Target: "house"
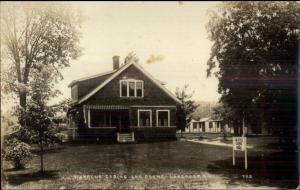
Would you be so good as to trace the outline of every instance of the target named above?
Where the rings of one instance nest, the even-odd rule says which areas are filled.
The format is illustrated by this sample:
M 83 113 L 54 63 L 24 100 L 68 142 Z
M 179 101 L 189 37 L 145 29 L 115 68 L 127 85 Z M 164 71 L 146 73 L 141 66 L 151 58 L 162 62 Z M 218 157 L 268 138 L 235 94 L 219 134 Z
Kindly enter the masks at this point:
M 195 133 L 221 133 L 225 126 L 226 133 L 233 133 L 233 129 L 232 127 L 230 128 L 227 124 L 225 125 L 223 124 L 222 119 L 215 119 L 208 117 L 204 117 L 206 118 L 201 118 L 200 120 L 192 119 L 190 124 L 185 130 L 186 132 Z
M 119 60 L 119 56 L 113 56 L 113 70 L 111 71 L 73 81 L 68 85 L 71 89 L 72 103 L 71 109 L 68 112 L 70 127 L 70 135 L 73 140 L 97 140 L 101 141 L 106 140 L 123 142 L 133 141 L 135 142 L 162 139 L 172 139 L 176 138 L 176 129 L 175 122 L 177 105 L 181 103 L 172 93 L 165 88 L 163 83 L 159 81 L 146 71 L 137 63 L 131 63 L 120 65 Z

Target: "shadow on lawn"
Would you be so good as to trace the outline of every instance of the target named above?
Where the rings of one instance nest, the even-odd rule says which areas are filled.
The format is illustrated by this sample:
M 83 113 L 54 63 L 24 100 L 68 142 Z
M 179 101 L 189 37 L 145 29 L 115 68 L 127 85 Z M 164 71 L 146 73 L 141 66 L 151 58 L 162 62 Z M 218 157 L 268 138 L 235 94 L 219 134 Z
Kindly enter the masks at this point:
M 267 155 L 262 153 L 255 156 L 248 157 L 248 168 L 246 171 L 244 168 L 244 158 L 243 153 L 238 153 L 238 157 L 236 157 L 236 164 L 235 168 L 232 164 L 232 158 L 224 160 L 219 160 L 211 161 L 207 167 L 209 172 L 221 175 L 229 179 L 229 185 L 237 184 L 244 181 L 244 182 L 259 186 L 261 185 L 265 186 L 269 186 L 283 188 L 296 188 L 298 184 L 298 157 L 297 152 L 293 151 L 284 151 L 267 154 Z
M 58 172 L 54 170 L 49 170 L 47 171 L 42 172 L 44 173 L 39 172 L 23 173 L 21 173 L 7 174 L 6 178 L 7 182 L 8 182 L 12 185 L 20 185 L 27 182 L 32 182 L 42 180 L 54 180 L 59 178 Z
M 48 148 L 44 148 L 44 154 L 57 153 L 59 153 L 65 151 L 66 147 L 66 146 L 61 145 L 61 146 L 50 147 Z M 40 153 L 40 149 L 37 147 L 34 148 L 30 151 L 34 154 L 35 154 L 39 155 Z

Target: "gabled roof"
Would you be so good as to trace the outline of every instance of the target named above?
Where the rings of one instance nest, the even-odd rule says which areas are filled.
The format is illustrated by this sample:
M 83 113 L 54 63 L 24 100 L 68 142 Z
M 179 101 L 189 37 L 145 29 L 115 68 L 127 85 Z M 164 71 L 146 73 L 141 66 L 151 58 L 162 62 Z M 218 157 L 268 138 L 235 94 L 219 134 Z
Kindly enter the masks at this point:
M 149 73 L 142 68 L 139 64 L 135 63 L 129 63 L 124 65 L 117 70 L 113 71 L 115 72 L 110 73 L 111 75 L 105 80 L 101 83 L 95 88 L 79 100 L 78 99 L 78 104 L 79 104 L 87 100 L 95 94 L 105 86 L 116 77 L 132 65 L 133 65 L 144 74 L 155 84 L 162 90 L 167 93 L 170 97 L 178 103 L 181 103 L 181 101 L 173 94 L 168 90 L 157 80 Z M 70 86 L 72 83 L 69 85 Z M 86 80 L 85 78 L 84 80 Z
M 210 119 L 210 117 L 204 117 L 206 118 L 202 118 L 198 121 L 203 122 L 211 120 Z
M 192 119 L 192 122 L 200 122 L 213 121 L 222 121 L 222 119 L 213 119 L 210 117 L 206 117 L 196 120 L 197 119 Z
M 79 82 L 80 82 L 93 79 L 99 77 L 106 76 L 104 75 L 109 75 L 117 71 L 118 70 L 113 70 L 111 71 L 105 72 L 90 76 L 81 78 L 79 79 L 74 80 L 67 86 L 70 87 L 71 87 L 75 84 Z

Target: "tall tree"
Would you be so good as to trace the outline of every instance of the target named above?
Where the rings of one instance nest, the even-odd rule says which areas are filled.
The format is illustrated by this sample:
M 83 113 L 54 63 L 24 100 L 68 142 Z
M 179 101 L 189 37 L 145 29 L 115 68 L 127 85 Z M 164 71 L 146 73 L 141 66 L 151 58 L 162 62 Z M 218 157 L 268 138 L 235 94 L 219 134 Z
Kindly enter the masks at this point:
M 79 40 L 80 35 L 79 31 L 80 21 L 80 16 L 71 9 L 70 6 L 66 7 L 64 3 L 42 2 L 1 2 L 1 59 L 8 69 L 2 72 L 2 84 L 4 85 L 3 92 L 8 93 L 13 92 L 17 94 L 19 98 L 19 105 L 25 109 L 27 104 L 28 90 L 30 81 L 33 80 L 33 72 L 39 71 L 45 67 L 52 67 L 55 74 L 53 80 L 62 78 L 60 71 L 64 67 L 69 66 L 71 59 L 75 59 L 80 55 Z
M 261 124 L 267 126 L 271 126 L 274 128 L 289 131 L 296 125 L 297 101 L 297 91 L 298 69 L 297 57 L 299 52 L 299 38 L 300 4 L 297 2 L 224 2 L 219 6 L 211 11 L 210 20 L 207 26 L 210 38 L 213 42 L 211 53 L 208 63 L 207 75 L 209 76 L 213 73 L 218 77 L 219 81 L 218 92 L 222 94 L 221 101 L 228 106 L 234 113 L 235 119 L 242 123 L 242 119 L 251 124 L 252 121 L 260 120 Z M 220 67 L 218 71 L 213 71 L 216 66 Z
M 55 126 L 54 122 L 56 113 L 62 109 L 64 109 L 59 106 L 49 106 L 49 101 L 52 97 L 56 97 L 59 93 L 59 91 L 53 89 L 53 85 L 54 83 L 52 79 L 55 74 L 55 68 L 45 67 L 38 72 L 32 72 L 33 79 L 30 83 L 31 89 L 29 92 L 30 98 L 25 109 L 23 108 L 19 109 L 19 116 L 23 116 L 19 120 L 23 119 L 22 122 L 26 124 L 26 127 L 22 127 L 16 135 L 19 135 L 18 138 L 25 142 L 38 144 L 40 148 L 40 153 L 41 167 L 40 171 L 43 172 L 44 170 L 44 147 L 52 144 L 59 141 L 56 135 Z
M 177 108 L 177 114 L 176 119 L 177 117 L 177 122 L 176 126 L 181 130 L 185 130 L 186 127 L 189 126 L 192 118 L 192 115 L 198 106 L 199 105 L 196 105 L 195 101 L 192 100 L 193 92 L 188 92 L 188 85 L 185 85 L 181 88 L 177 87 L 175 93 L 176 97 L 181 101 L 181 103 Z

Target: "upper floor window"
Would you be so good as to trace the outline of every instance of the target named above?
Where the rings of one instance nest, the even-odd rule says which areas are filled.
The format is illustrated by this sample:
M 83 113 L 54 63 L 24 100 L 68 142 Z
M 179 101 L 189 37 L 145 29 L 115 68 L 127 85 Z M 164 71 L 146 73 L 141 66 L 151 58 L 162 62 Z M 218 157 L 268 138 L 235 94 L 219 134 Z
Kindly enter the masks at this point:
M 143 81 L 139 80 L 130 79 L 120 80 L 120 97 L 143 97 L 144 95 L 144 88 Z

